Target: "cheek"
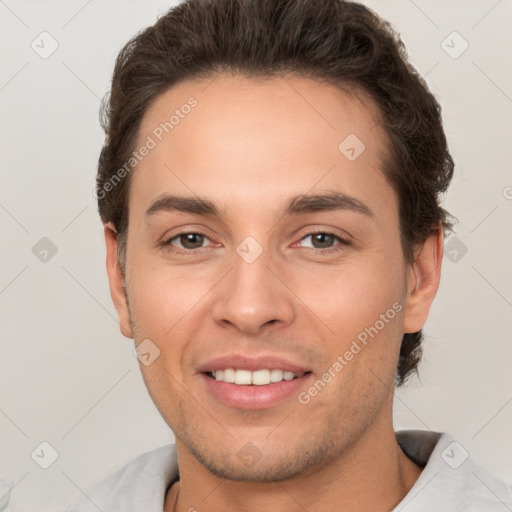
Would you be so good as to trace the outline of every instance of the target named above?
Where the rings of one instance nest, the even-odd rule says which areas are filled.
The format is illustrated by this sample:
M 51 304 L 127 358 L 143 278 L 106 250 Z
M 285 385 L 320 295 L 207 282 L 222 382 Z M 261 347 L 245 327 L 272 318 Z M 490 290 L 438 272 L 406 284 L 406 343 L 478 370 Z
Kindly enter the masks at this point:
M 156 344 L 161 353 L 165 353 L 169 349 L 169 345 L 163 342 L 166 336 L 171 336 L 173 328 L 185 314 L 184 305 L 192 298 L 185 295 L 190 295 L 191 291 L 177 285 L 164 270 L 155 268 L 154 263 L 135 256 L 130 260 L 130 265 L 127 269 L 128 294 L 133 333 L 136 345 L 146 339 Z
M 207 319 L 208 311 L 211 306 L 209 301 L 210 293 L 224 271 L 214 266 L 207 267 L 182 265 L 174 266 L 167 264 L 163 260 L 157 261 L 155 257 L 135 253 L 130 261 L 129 288 L 130 311 L 134 325 L 134 336 L 137 343 L 147 338 L 155 344 L 160 352 L 158 359 L 149 367 L 141 367 L 142 371 L 147 373 L 148 381 L 155 383 L 157 378 L 156 372 L 163 373 L 167 370 L 179 379 L 183 378 L 182 372 L 186 369 L 191 353 L 198 348 L 190 340 L 205 338 L 199 334 Z
M 154 333 L 160 338 L 186 317 L 188 313 L 200 304 L 201 299 L 211 286 L 204 272 L 192 271 L 188 268 L 168 265 L 154 261 L 154 258 L 146 258 L 142 256 L 134 257 L 132 261 L 130 280 L 130 306 L 140 325 Z
M 324 410 L 331 410 L 333 402 L 340 404 L 339 413 L 350 424 L 368 416 L 369 410 L 378 411 L 394 384 L 403 318 L 402 276 L 400 268 L 384 269 L 351 266 L 342 272 L 338 268 L 338 275 L 326 280 L 321 293 L 316 287 L 302 292 L 314 312 L 330 330 L 321 340 L 325 356 L 324 363 L 317 376 L 320 380 L 330 381 L 318 395 L 317 404 Z
M 179 383 L 184 381 L 184 359 L 190 346 L 189 339 L 193 337 L 198 324 L 197 317 L 194 316 L 199 308 L 201 298 L 207 291 L 198 290 L 197 281 L 178 276 L 175 270 L 161 267 L 157 268 L 149 262 L 140 261 L 134 266 L 137 270 L 131 277 L 129 290 L 130 310 L 134 324 L 134 336 L 136 344 L 145 343 L 150 339 L 149 352 L 157 356 L 147 365 L 141 358 L 140 369 L 147 388 L 161 414 L 168 422 L 173 418 L 168 418 L 168 412 L 177 410 L 184 391 Z
M 296 290 L 303 301 L 329 329 L 330 334 L 336 348 L 341 348 L 369 328 L 378 323 L 377 327 L 381 327 L 382 321 L 390 320 L 384 324 L 388 333 L 391 323 L 394 330 L 400 315 L 396 314 L 403 308 L 403 270 L 399 259 L 381 254 L 367 254 L 364 258 L 326 270 L 325 268 L 309 269 L 307 280 L 297 280 Z M 381 320 L 381 314 L 386 318 Z
M 346 414 L 356 414 L 357 404 L 384 400 L 386 393 L 393 384 L 401 338 L 404 306 L 403 288 L 404 278 L 400 254 L 393 254 L 388 255 L 382 252 L 369 254 L 353 263 L 339 266 L 327 274 L 322 269 L 310 274 L 310 279 L 301 287 L 300 296 L 322 322 L 328 329 L 322 337 L 322 343 L 325 359 L 319 377 L 329 379 L 333 374 L 332 383 L 320 400 L 327 404 L 341 400 L 345 405 L 352 404 Z

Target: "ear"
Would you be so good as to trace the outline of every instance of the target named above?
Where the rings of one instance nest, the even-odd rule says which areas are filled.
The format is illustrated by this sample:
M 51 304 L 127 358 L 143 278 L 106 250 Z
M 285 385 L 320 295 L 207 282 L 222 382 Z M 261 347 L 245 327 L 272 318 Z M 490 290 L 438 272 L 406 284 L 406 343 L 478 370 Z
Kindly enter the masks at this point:
M 104 227 L 104 233 L 107 253 L 106 258 L 106 264 L 111 296 L 115 307 L 119 317 L 120 327 L 121 333 L 128 338 L 133 338 L 133 336 L 129 320 L 129 311 L 123 286 L 124 280 L 117 258 L 117 233 L 112 223 L 108 222 Z
M 427 319 L 431 305 L 436 294 L 439 286 L 443 253 L 443 231 L 440 227 L 436 233 L 428 238 L 415 252 L 414 262 L 408 267 L 407 274 L 407 287 L 408 291 L 404 319 L 404 333 L 414 333 L 422 329 Z

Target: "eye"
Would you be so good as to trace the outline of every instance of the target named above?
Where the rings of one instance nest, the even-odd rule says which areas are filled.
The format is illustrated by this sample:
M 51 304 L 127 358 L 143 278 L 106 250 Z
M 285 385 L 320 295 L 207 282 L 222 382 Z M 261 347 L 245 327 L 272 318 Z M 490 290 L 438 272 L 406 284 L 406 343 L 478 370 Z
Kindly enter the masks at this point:
M 175 248 L 183 250 L 191 250 L 203 248 L 203 242 L 209 238 L 205 234 L 197 232 L 184 232 L 176 235 L 166 241 L 163 245 L 173 250 Z
M 310 233 L 301 239 L 301 243 L 309 239 L 310 239 L 310 243 L 304 246 L 322 252 L 332 252 L 340 250 L 344 247 L 339 247 L 340 246 L 346 246 L 350 244 L 345 240 L 339 236 L 332 233 L 320 231 L 318 232 Z M 337 242 L 339 242 L 337 246 L 333 245 Z M 333 248 L 333 246 L 337 247 L 338 248 Z
M 349 242 L 339 236 L 328 232 L 321 231 L 310 233 L 303 237 L 299 243 L 304 247 L 323 253 L 335 252 L 341 250 L 345 246 L 349 245 Z M 182 232 L 169 239 L 162 244 L 165 248 L 175 252 L 188 252 L 205 248 L 204 243 L 209 239 L 206 234 L 199 232 Z M 309 239 L 309 243 L 305 242 Z

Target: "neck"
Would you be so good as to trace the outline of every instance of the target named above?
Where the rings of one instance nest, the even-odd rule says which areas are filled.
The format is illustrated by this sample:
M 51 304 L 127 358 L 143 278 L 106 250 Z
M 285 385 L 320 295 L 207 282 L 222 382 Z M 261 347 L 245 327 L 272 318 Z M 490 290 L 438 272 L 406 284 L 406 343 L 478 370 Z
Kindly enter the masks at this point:
M 227 481 L 217 478 L 200 465 L 184 445 L 177 441 L 178 456 L 180 471 L 180 480 L 171 487 L 167 495 L 164 512 L 185 512 L 193 510 L 207 510 L 211 512 L 224 512 L 228 510 L 244 510 L 248 512 L 263 510 L 278 510 L 282 512 L 294 512 L 302 510 L 327 512 L 332 511 L 356 512 L 369 511 L 375 512 L 392 510 L 407 494 L 421 473 L 421 468 L 405 456 L 398 444 L 390 421 L 385 431 L 374 424 L 363 435 L 337 458 L 328 464 L 314 468 L 306 475 L 301 475 L 285 481 L 268 483 Z

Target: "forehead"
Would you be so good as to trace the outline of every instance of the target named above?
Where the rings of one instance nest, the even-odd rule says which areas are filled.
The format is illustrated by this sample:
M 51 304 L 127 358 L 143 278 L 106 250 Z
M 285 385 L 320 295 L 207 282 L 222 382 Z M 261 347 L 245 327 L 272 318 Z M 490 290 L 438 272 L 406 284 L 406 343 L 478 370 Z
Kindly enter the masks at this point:
M 134 199 L 141 208 L 163 192 L 210 197 L 216 202 L 251 211 L 276 208 L 289 196 L 322 190 L 338 190 L 353 196 L 370 195 L 388 203 L 393 193 L 381 171 L 386 153 L 387 139 L 379 124 L 378 108 L 364 93 L 347 93 L 325 83 L 294 76 L 266 79 L 257 79 L 222 74 L 214 77 L 180 83 L 159 96 L 146 112 L 140 127 L 137 147 L 151 146 L 145 157 L 140 160 L 133 174 L 130 195 L 130 205 Z

